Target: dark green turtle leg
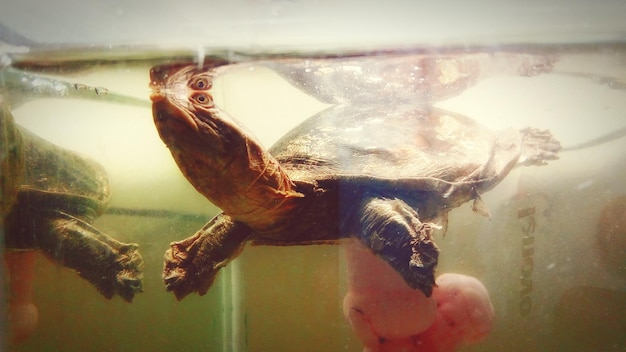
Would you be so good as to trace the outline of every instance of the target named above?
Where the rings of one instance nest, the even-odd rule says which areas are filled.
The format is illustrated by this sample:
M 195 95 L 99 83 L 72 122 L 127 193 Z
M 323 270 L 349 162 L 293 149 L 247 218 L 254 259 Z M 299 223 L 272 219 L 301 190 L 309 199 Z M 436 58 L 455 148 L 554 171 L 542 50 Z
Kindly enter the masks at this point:
M 395 271 L 399 273 L 407 284 L 414 289 L 420 289 L 428 298 L 432 293 L 432 288 L 435 284 L 434 271 L 438 261 L 439 249 L 432 240 L 431 235 L 432 229 L 430 224 L 420 222 L 416 211 L 403 201 L 398 199 L 388 199 L 370 198 L 364 202 L 360 212 L 360 228 L 357 237 L 378 256 L 387 262 Z
M 165 253 L 164 262 L 163 279 L 168 291 L 172 291 L 179 301 L 194 291 L 203 296 L 212 285 L 219 270 L 239 255 L 252 231 L 249 227 L 241 223 L 233 221 L 229 216 L 221 214 L 215 217 L 200 230 L 190 237 L 181 241 L 171 243 L 171 248 Z
M 19 201 L 7 218 L 7 233 L 12 234 L 6 238 L 7 246 L 14 248 L 37 248 L 43 251 L 45 255 L 64 266 L 74 270 L 83 278 L 93 284 L 101 294 L 108 299 L 117 294 L 126 300 L 131 301 L 136 293 L 142 291 L 143 261 L 137 250 L 137 245 L 122 243 L 108 236 L 84 221 L 65 213 L 56 210 L 46 211 L 34 211 L 27 209 L 23 211 Z
M 132 301 L 135 294 L 142 291 L 143 263 L 136 244 L 126 244 L 113 239 L 87 223 L 68 214 L 62 214 L 49 221 L 51 236 L 45 236 L 46 243 L 41 243 L 40 247 L 61 264 L 77 271 L 79 275 L 91 283 L 107 298 L 111 298 L 115 293 L 128 301 Z

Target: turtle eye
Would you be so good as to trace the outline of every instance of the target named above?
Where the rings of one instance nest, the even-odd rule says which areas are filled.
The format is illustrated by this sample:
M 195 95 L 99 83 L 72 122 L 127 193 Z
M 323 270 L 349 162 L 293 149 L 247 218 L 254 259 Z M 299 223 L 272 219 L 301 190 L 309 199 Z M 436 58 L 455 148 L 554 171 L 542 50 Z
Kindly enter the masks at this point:
M 190 84 L 190 87 L 195 90 L 206 90 L 211 88 L 211 82 L 205 77 L 197 77 L 192 80 Z
M 211 96 L 205 93 L 197 93 L 191 96 L 191 98 L 193 102 L 205 107 L 209 107 L 213 106 L 213 100 Z

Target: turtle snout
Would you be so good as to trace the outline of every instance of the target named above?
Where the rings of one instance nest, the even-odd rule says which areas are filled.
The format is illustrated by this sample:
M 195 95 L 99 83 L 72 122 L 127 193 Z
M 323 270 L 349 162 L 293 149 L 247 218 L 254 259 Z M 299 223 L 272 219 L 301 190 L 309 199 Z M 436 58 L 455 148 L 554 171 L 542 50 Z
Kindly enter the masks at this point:
M 161 67 L 153 67 L 150 71 L 150 76 L 151 80 L 149 85 L 152 91 L 150 98 L 153 102 L 159 102 L 165 99 L 166 97 L 163 91 L 162 87 L 164 79 L 168 78 L 168 73 L 164 71 Z
M 166 98 L 166 96 L 159 87 L 152 86 L 153 90 L 152 93 L 150 96 L 150 100 L 151 98 L 152 102 L 156 103 L 164 101 Z

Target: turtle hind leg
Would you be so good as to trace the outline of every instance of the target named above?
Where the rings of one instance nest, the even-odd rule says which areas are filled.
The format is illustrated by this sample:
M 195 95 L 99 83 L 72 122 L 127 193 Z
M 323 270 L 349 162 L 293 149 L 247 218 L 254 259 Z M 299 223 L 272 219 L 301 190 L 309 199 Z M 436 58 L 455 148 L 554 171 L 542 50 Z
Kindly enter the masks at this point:
M 234 221 L 228 216 L 221 214 L 212 219 L 201 229 L 192 236 L 181 241 L 171 243 L 171 248 L 166 251 L 164 258 L 164 267 L 162 277 L 168 291 L 172 291 L 178 300 L 182 300 L 186 296 L 194 291 L 203 296 L 212 285 L 219 270 L 239 255 L 252 232 L 250 228 L 242 223 Z
M 432 229 L 430 225 L 420 222 L 417 213 L 407 204 L 403 201 L 398 199 L 384 199 L 372 198 L 365 201 L 361 209 L 359 239 L 366 245 L 378 256 L 387 262 L 404 280 L 409 287 L 421 290 L 428 298 L 432 293 L 432 289 L 435 284 L 434 271 L 438 261 L 439 249 L 432 240 L 431 235 Z
M 560 141 L 556 140 L 549 130 L 541 130 L 533 128 L 527 128 L 520 131 L 522 139 L 522 146 L 521 155 L 517 163 L 524 166 L 543 165 L 547 164 L 547 161 L 558 159 L 558 153 L 561 148 Z

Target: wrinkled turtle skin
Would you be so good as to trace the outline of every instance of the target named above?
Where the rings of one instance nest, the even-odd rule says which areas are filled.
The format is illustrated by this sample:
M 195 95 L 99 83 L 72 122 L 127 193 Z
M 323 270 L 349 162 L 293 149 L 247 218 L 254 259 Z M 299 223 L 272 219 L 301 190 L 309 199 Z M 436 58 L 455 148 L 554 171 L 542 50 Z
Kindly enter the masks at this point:
M 486 213 L 479 196 L 497 185 L 515 165 L 539 165 L 556 158 L 560 145 L 549 132 L 532 129 L 493 132 L 468 117 L 435 108 L 423 100 L 411 101 L 403 94 L 395 101 L 393 93 L 377 90 L 368 94 L 384 94 L 389 98 L 376 104 L 362 104 L 361 91 L 356 87 L 356 103 L 352 103 L 349 89 L 336 89 L 342 94 L 336 105 L 313 116 L 294 129 L 267 151 L 235 120 L 214 104 L 210 91 L 215 77 L 229 68 L 223 60 L 210 59 L 201 68 L 194 64 L 153 67 L 151 72 L 154 121 L 160 135 L 182 172 L 195 188 L 224 211 L 187 240 L 173 243 L 165 256 L 164 280 L 168 289 L 181 299 L 191 292 L 205 293 L 211 285 L 217 272 L 240 253 L 246 242 L 269 245 L 295 245 L 337 243 L 343 238 L 356 237 L 398 272 L 409 286 L 431 296 L 439 250 L 432 239 L 432 222 L 440 219 L 445 222 L 449 210 L 473 199 L 476 212 Z M 304 77 L 319 87 L 342 84 Z M 459 87 L 451 85 L 438 93 L 442 98 Z M 304 89 L 315 95 L 319 89 Z M 297 75 L 287 74 L 293 80 L 298 81 Z
M 59 147 L 14 124 L 12 115 L 6 105 L 1 106 L 2 137 L 0 149 L 5 156 L 2 161 L 2 201 L 5 231 L 5 245 L 8 250 L 41 250 L 47 256 L 64 266 L 73 269 L 82 277 L 94 285 L 107 299 L 117 295 L 130 302 L 136 293 L 142 290 L 142 270 L 143 262 L 135 244 L 125 244 L 111 238 L 91 225 L 94 220 L 103 213 L 110 198 L 109 184 L 105 170 L 96 162 Z M 11 202 L 11 195 L 16 195 Z

